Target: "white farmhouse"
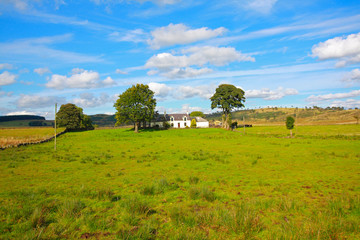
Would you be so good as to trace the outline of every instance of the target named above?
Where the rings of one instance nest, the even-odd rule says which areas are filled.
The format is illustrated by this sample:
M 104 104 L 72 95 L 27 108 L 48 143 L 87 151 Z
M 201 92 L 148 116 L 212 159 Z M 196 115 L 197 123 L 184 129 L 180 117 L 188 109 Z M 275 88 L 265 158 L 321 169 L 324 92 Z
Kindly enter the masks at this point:
M 162 128 L 165 121 L 169 123 L 170 127 L 175 128 L 183 128 L 190 127 L 191 123 L 192 117 L 190 117 L 188 113 L 184 113 L 168 114 L 164 113 L 166 114 L 159 114 L 150 124 L 151 127 L 155 127 L 157 126 L 161 128 Z M 193 117 L 196 121 L 197 125 L 197 127 L 202 128 L 208 128 L 210 123 L 206 120 L 200 117 Z

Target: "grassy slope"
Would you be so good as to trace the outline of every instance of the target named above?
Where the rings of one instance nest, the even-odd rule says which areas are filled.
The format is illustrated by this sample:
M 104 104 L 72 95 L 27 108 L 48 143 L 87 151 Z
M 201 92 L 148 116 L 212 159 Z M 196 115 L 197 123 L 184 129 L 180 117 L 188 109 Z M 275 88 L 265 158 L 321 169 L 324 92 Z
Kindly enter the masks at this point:
M 287 116 L 291 116 L 296 117 L 296 124 L 303 125 L 309 125 L 346 124 L 353 124 L 357 122 L 354 116 L 360 116 L 360 110 L 344 110 L 322 109 L 306 109 L 284 108 L 263 108 L 265 109 L 244 110 L 233 112 L 232 115 L 234 122 L 235 120 L 242 124 L 244 116 L 247 124 L 264 125 L 283 125 L 285 121 Z M 208 116 L 208 120 L 221 120 L 221 116 L 222 115 L 218 114 Z
M 287 132 L 278 127 L 264 127 L 247 129 L 247 135 L 237 132 L 227 132 L 220 129 L 192 129 L 146 132 L 138 134 L 122 129 L 69 133 L 58 138 L 58 152 L 54 153 L 52 143 L 0 151 L 0 238 L 74 238 L 87 237 L 117 239 L 130 238 L 195 239 L 210 238 L 215 239 L 288 238 L 299 239 L 360 238 L 359 226 L 360 222 L 360 170 L 359 166 L 360 154 L 359 142 L 356 136 L 349 137 L 331 133 L 331 138 L 325 138 L 333 129 L 332 125 L 319 128 L 298 129 L 301 137 L 293 139 L 283 138 Z M 337 126 L 339 132 L 360 134 L 360 126 Z

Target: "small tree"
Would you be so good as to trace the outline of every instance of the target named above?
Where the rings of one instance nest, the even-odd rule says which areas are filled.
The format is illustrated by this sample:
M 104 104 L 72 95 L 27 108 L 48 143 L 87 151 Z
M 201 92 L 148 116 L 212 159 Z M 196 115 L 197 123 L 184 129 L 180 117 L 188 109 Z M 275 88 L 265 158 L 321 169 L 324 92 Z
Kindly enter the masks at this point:
M 289 128 L 290 132 L 290 137 L 292 137 L 292 129 L 294 128 L 294 124 L 295 120 L 293 117 L 289 116 L 286 118 L 286 126 L 288 130 Z
M 196 128 L 197 126 L 196 121 L 197 120 L 193 119 L 192 118 L 190 127 L 192 128 Z

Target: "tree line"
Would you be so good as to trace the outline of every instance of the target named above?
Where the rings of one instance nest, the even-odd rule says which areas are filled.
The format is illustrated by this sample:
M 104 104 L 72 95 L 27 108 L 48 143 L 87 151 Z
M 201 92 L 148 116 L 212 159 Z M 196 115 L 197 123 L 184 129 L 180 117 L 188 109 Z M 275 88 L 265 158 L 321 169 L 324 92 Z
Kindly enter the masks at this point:
M 142 122 L 145 127 L 146 123 L 152 121 L 158 113 L 155 110 L 156 104 L 155 93 L 150 89 L 148 85 L 140 84 L 136 84 L 126 90 L 120 95 L 114 105 L 115 109 L 117 110 L 115 115 L 116 121 L 116 125 L 127 123 L 132 123 L 134 126 L 134 131 L 137 133 Z M 211 102 L 211 109 L 218 108 L 222 109 L 223 117 L 223 128 L 230 129 L 231 123 L 231 110 L 244 107 L 245 98 L 244 96 L 245 92 L 241 89 L 229 84 L 221 84 L 216 90 L 213 96 L 210 98 Z M 82 109 L 73 104 L 69 103 L 61 106 L 56 118 L 58 127 L 66 127 L 67 131 L 85 130 L 90 130 L 94 129 L 90 117 L 84 114 Z M 192 116 L 205 116 L 201 111 L 192 112 Z M 196 126 L 193 122 L 191 126 Z

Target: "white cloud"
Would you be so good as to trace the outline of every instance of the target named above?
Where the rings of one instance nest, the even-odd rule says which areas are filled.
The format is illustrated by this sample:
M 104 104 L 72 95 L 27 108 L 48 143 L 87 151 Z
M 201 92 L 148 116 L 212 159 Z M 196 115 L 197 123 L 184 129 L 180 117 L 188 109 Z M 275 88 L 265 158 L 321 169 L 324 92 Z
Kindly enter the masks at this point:
M 105 80 L 102 81 L 102 84 L 106 86 L 111 86 L 116 85 L 116 83 L 112 78 L 108 76 Z
M 181 1 L 182 0 L 133 0 L 141 3 L 148 2 L 153 2 L 154 4 L 161 5 L 172 5 L 177 3 Z M 98 5 L 103 4 L 112 4 L 121 3 L 124 1 L 114 0 L 90 0 L 93 2 Z
M 355 108 L 355 107 L 359 108 L 360 106 L 360 100 L 350 99 L 349 99 L 345 101 L 335 101 L 331 103 L 330 107 L 338 107 L 351 108 Z
M 188 98 L 199 97 L 204 99 L 208 99 L 214 94 L 215 90 L 215 86 L 209 85 L 205 85 L 201 86 L 182 86 L 178 87 L 178 91 L 174 93 L 174 97 L 180 99 L 184 99 Z
M 324 101 L 336 99 L 340 99 L 353 97 L 360 96 L 360 90 L 356 90 L 346 93 L 337 93 L 333 94 L 317 95 L 318 96 L 312 95 L 307 98 L 307 100 L 313 102 Z
M 269 13 L 272 9 L 278 0 L 248 0 L 245 7 L 254 11 L 265 14 Z
M 56 102 L 57 103 L 63 103 L 65 102 L 65 98 L 64 97 L 46 96 L 26 95 L 21 95 L 19 99 L 16 102 L 17 107 L 22 108 L 34 108 L 32 109 L 47 107 L 54 106 Z
M 210 73 L 214 70 L 212 70 L 208 68 L 195 69 L 188 67 L 186 68 L 175 68 L 169 71 L 162 74 L 164 76 L 171 79 L 176 78 L 190 78 L 202 75 L 209 73 Z M 151 74 L 150 74 L 148 75 L 153 75 Z
M 118 70 L 117 68 L 115 72 L 118 74 L 129 74 L 125 71 L 123 71 L 119 69 Z
M 61 90 L 67 88 L 83 88 L 87 89 L 92 88 L 115 85 L 115 81 L 109 77 L 108 76 L 105 80 L 101 81 L 100 76 L 101 75 L 97 72 L 74 68 L 72 72 L 70 77 L 65 76 L 56 74 L 52 75 L 51 80 L 45 85 L 49 88 L 53 88 Z
M 161 53 L 153 56 L 145 63 L 145 68 L 152 69 L 148 74 L 160 73 L 160 74 L 169 78 L 180 78 L 197 76 L 203 74 L 211 72 L 211 69 L 205 68 L 195 69 L 189 67 L 193 66 L 202 67 L 207 64 L 218 66 L 222 66 L 230 63 L 236 61 L 255 61 L 255 59 L 247 54 L 243 54 L 239 51 L 237 51 L 233 48 L 229 47 L 218 47 L 207 46 L 203 47 L 193 47 L 183 51 L 183 55 L 179 55 L 177 56 L 170 53 Z
M 4 97 L 4 96 L 8 97 L 12 96 L 13 92 L 9 92 L 1 91 L 0 89 L 0 97 Z
M 141 29 L 134 29 L 136 30 L 131 30 L 124 33 L 123 32 L 119 32 L 117 31 L 110 34 L 109 35 L 109 39 L 116 42 L 133 42 L 137 43 L 141 42 L 145 42 L 147 38 L 147 34 Z
M 6 71 L 0 74 L 0 86 L 8 85 L 12 84 L 16 82 L 17 75 L 10 73 L 7 71 Z
M 58 43 L 67 42 L 71 40 L 72 36 L 71 34 L 65 34 L 57 36 L 36 38 L 22 39 L 11 42 L 0 43 L 0 55 L 7 56 L 15 57 L 16 56 L 21 58 L 26 63 L 30 61 L 32 62 L 41 60 L 42 61 L 56 60 L 57 62 L 76 63 L 99 62 L 105 61 L 99 57 L 95 56 L 91 56 L 78 53 L 60 50 L 53 49 L 50 45 Z
M 44 68 L 38 68 L 34 69 L 34 72 L 40 75 L 42 75 L 46 73 L 51 73 L 50 69 L 46 67 Z
M 6 63 L 2 63 L 1 65 L 0 63 L 0 70 L 5 69 L 12 69 L 13 67 L 13 65 L 11 64 Z
M 167 84 L 159 83 L 152 82 L 148 84 L 150 89 L 155 92 L 155 96 L 160 98 L 161 101 L 164 97 L 169 97 L 177 99 L 185 99 L 190 98 L 197 97 L 205 99 L 208 99 L 214 94 L 216 86 L 211 84 L 208 85 L 194 86 L 176 85 L 178 86 L 169 87 Z
M 162 98 L 163 98 L 167 97 L 170 93 L 172 89 L 172 88 L 164 84 L 152 82 L 148 84 L 148 85 L 151 90 L 155 92 L 155 96 Z
M 227 31 L 226 29 L 222 27 L 212 30 L 206 27 L 195 29 L 189 29 L 189 27 L 183 24 L 173 24 L 171 23 L 167 26 L 158 28 L 151 32 L 152 38 L 148 40 L 148 44 L 154 49 L 158 49 L 162 47 L 170 46 L 180 44 L 187 44 L 216 37 L 221 35 Z
M 10 112 L 6 114 L 7 116 L 20 115 L 38 115 L 38 114 L 37 112 L 21 111 L 16 111 L 14 112 Z
M 345 75 L 342 80 L 342 81 L 350 83 L 354 83 L 359 82 L 360 84 L 360 69 L 355 69 L 353 70 L 349 73 L 345 74 Z
M 352 63 L 356 63 L 360 62 L 360 33 L 356 34 L 351 34 L 346 37 L 336 37 L 320 43 L 312 47 L 312 56 L 317 57 L 321 60 L 334 59 L 339 59 L 340 61 L 335 65 L 339 68 Z
M 105 104 L 112 101 L 111 97 L 105 93 L 103 93 L 98 97 L 95 96 L 91 93 L 82 93 L 81 95 L 80 93 L 80 98 L 76 98 L 72 100 L 73 103 L 78 106 L 83 107 L 97 107 Z
M 275 90 L 271 90 L 266 88 L 264 88 L 260 90 L 246 90 L 245 93 L 245 97 L 248 98 L 262 98 L 266 100 L 277 100 L 289 95 L 297 95 L 298 93 L 299 92 L 295 89 L 290 89 L 292 88 L 285 89 L 281 87 L 279 87 L 279 88 Z

